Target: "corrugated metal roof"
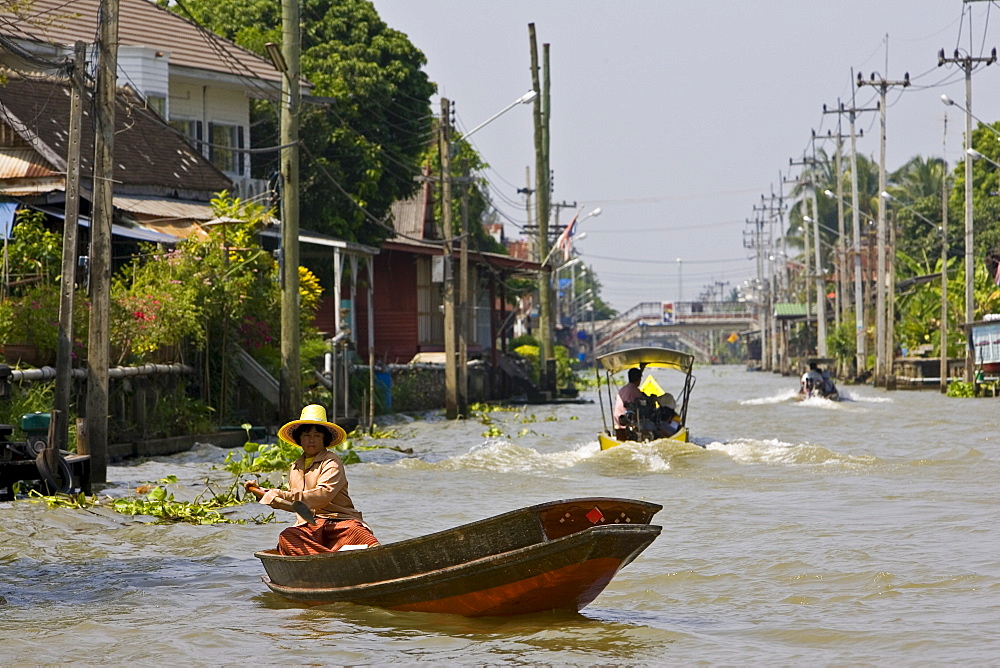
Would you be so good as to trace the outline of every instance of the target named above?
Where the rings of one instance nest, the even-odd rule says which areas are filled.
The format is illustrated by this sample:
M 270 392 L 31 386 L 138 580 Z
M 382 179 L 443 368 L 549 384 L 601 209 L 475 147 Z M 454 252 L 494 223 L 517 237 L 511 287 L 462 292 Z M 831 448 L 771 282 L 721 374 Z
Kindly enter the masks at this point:
M 803 318 L 816 310 L 810 305 L 799 303 L 776 303 L 774 306 L 774 315 L 780 318 Z
M 436 228 L 433 211 L 433 201 L 429 183 L 425 183 L 414 196 L 408 199 L 394 202 L 391 206 L 391 212 L 394 230 L 401 235 L 417 239 L 434 239 L 439 238 Z
M 199 202 L 183 201 L 159 197 L 130 197 L 115 195 L 112 201 L 115 207 L 132 213 L 141 214 L 144 218 L 143 223 L 150 224 L 159 222 L 186 221 L 194 220 L 207 221 L 212 220 L 215 216 L 211 206 L 208 202 Z
M 0 179 L 12 179 L 35 178 L 57 177 L 61 180 L 62 176 L 59 172 L 52 169 L 41 157 L 37 152 L 29 148 L 0 148 Z
M 263 85 L 262 81 L 280 85 L 280 75 L 269 61 L 215 34 L 202 30 L 194 23 L 147 0 L 119 0 L 119 45 L 154 48 L 168 53 L 172 65 L 227 74 L 243 79 L 250 78 Z M 12 37 L 69 46 L 80 40 L 91 42 L 98 33 L 99 0 L 32 0 L 28 20 L 22 20 L 6 7 L 0 7 L 0 14 L 9 17 L 4 26 Z

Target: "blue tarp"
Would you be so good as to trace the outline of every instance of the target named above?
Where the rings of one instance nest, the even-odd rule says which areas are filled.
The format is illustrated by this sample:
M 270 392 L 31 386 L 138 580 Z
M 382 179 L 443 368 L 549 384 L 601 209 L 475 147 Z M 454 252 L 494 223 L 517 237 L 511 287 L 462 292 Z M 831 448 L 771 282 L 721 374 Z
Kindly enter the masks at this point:
M 16 202 L 0 202 L 0 239 L 10 239 L 13 225 L 14 215 L 18 205 Z

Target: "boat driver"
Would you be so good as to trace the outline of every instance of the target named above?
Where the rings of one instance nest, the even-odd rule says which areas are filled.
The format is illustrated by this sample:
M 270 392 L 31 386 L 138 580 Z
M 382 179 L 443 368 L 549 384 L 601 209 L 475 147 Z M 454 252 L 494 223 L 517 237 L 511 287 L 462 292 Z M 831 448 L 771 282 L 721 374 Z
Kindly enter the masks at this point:
M 809 396 L 813 390 L 821 390 L 824 386 L 824 380 L 823 375 L 820 371 L 816 362 L 810 363 L 809 370 L 804 373 L 800 382 L 801 387 L 800 392 Z
M 348 493 L 348 484 L 342 461 L 336 453 L 328 449 L 344 441 L 347 433 L 338 425 L 327 421 L 325 407 L 313 403 L 303 408 L 300 419 L 288 423 L 279 429 L 278 436 L 283 441 L 301 447 L 304 453 L 292 465 L 288 478 L 288 490 L 261 488 L 255 479 L 244 483 L 245 489 L 256 497 L 259 503 L 299 514 L 299 523 L 285 529 L 279 535 L 278 550 L 281 555 L 304 556 L 347 549 L 379 546 L 378 541 L 355 507 Z M 307 509 L 301 509 L 300 503 L 304 503 Z
M 642 369 L 638 368 L 632 368 L 628 370 L 628 383 L 621 388 L 616 398 L 613 414 L 614 425 L 619 428 L 630 426 L 622 423 L 621 419 L 629 410 L 629 406 L 638 399 L 646 395 L 639 388 L 639 384 L 642 374 Z

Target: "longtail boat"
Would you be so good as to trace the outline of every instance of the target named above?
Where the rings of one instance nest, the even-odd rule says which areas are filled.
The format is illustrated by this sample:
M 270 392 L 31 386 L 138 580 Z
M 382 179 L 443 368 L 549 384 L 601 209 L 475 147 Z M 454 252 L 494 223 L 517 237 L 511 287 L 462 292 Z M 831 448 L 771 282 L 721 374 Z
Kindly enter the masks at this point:
M 597 497 L 556 501 L 524 508 L 432 534 L 370 548 L 303 556 L 284 556 L 273 550 L 255 552 L 268 574 L 263 579 L 270 589 L 286 598 L 311 604 L 349 602 L 403 611 L 435 612 L 469 616 L 504 616 L 556 610 L 578 611 L 593 601 L 621 568 L 630 563 L 661 533 L 661 526 L 650 525 L 651 517 L 663 507 L 657 504 L 627 499 Z
M 629 442 L 645 442 L 659 440 L 690 442 L 687 418 L 690 396 L 696 381 L 693 375 L 694 356 L 677 350 L 652 347 L 640 347 L 620 350 L 602 355 L 596 358 L 605 371 L 605 380 L 601 382 L 598 374 L 599 388 L 602 383 L 607 388 L 606 398 L 601 400 L 603 429 L 598 436 L 601 449 L 605 450 Z M 674 384 L 668 383 L 668 387 L 675 387 L 677 397 L 665 391 L 651 374 L 646 375 L 639 387 L 644 395 L 631 406 L 626 405 L 627 411 L 618 425 L 613 421 L 616 395 L 612 393 L 612 376 L 632 368 L 645 369 L 663 369 L 676 379 Z M 607 417 L 605 413 L 605 399 L 608 406 Z M 608 422 L 609 416 L 611 420 L 610 428 Z

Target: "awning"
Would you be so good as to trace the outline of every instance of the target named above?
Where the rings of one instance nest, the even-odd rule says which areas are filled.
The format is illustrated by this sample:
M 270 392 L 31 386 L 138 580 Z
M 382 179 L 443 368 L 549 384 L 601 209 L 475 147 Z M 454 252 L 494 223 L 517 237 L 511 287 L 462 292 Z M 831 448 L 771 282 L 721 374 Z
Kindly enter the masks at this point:
M 15 202 L 0 202 L 0 239 L 10 239 L 14 219 L 14 215 L 19 205 Z
M 209 203 L 149 196 L 136 196 L 128 197 L 116 194 L 113 199 L 113 205 L 119 209 L 146 216 L 146 222 L 169 222 L 194 220 L 201 221 L 209 221 L 216 217 Z
M 169 244 L 176 244 L 182 240 L 177 237 L 141 228 L 130 228 L 115 224 L 112 224 L 112 235 L 129 238 L 141 241 Z M 78 220 L 79 226 L 90 227 L 90 219 L 81 216 Z
M 181 239 L 171 235 L 165 234 L 142 228 L 131 228 L 116 224 L 112 224 L 112 235 L 122 237 L 148 242 L 170 244 L 175 244 L 181 241 Z M 32 207 L 54 217 L 65 220 L 65 212 L 61 210 L 48 207 Z M 91 224 L 90 218 L 82 216 L 78 216 L 78 225 L 89 228 Z
M 319 233 L 300 229 L 299 236 L 300 243 L 341 249 L 354 254 L 372 256 L 380 254 L 380 249 L 355 242 L 347 241 Z M 260 236 L 281 240 L 280 228 L 271 228 L 260 231 Z

